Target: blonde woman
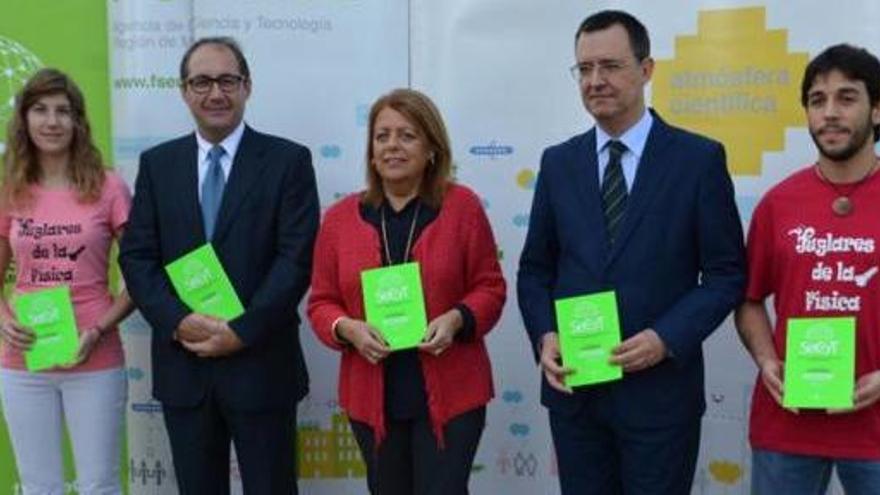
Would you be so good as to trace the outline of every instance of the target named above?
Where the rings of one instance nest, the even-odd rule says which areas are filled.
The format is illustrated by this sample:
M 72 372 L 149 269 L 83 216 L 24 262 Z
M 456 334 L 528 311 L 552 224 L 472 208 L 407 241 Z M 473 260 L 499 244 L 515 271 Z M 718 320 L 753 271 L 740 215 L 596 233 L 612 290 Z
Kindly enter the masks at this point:
M 497 259 L 497 251 L 491 228 L 479 198 L 469 188 L 451 181 L 451 147 L 440 113 L 424 93 L 400 88 L 378 99 L 370 111 L 365 190 L 345 198 L 327 210 L 317 238 L 308 311 L 312 326 L 321 341 L 341 353 L 339 400 L 348 417 L 366 464 L 369 489 L 373 495 L 466 495 L 473 460 L 485 423 L 486 405 L 494 394 L 490 363 L 483 337 L 497 324 L 506 296 L 506 287 Z M 424 341 L 416 349 L 391 352 L 383 337 L 365 321 L 360 274 L 364 270 L 414 261 L 419 263 L 428 322 Z

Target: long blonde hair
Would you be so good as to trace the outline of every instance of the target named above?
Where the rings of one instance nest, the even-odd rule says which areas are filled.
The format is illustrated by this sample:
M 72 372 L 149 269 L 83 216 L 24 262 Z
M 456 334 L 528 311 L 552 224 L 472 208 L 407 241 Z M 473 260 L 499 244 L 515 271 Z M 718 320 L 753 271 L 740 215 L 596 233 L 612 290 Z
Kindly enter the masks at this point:
M 84 98 L 81 91 L 69 76 L 57 69 L 45 68 L 35 73 L 16 97 L 14 113 L 8 127 L 2 184 L 2 204 L 6 206 L 25 206 L 31 201 L 30 186 L 39 183 L 42 178 L 42 170 L 38 161 L 36 147 L 28 133 L 27 112 L 41 97 L 60 94 L 66 96 L 70 104 L 73 122 L 73 136 L 70 146 L 70 161 L 67 168 L 68 179 L 78 194 L 78 199 L 83 202 L 95 202 L 100 196 L 105 177 L 104 166 L 100 152 L 93 143 L 90 126 L 87 118 Z

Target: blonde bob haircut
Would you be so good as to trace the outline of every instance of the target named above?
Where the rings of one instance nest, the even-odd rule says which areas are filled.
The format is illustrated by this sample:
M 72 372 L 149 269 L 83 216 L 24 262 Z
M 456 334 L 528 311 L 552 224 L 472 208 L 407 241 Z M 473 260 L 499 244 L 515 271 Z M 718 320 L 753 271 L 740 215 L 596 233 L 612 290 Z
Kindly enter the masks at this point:
M 372 106 L 369 116 L 366 156 L 366 172 L 367 188 L 362 199 L 362 203 L 377 207 L 384 201 L 384 193 L 381 178 L 372 163 L 373 153 L 373 138 L 377 116 L 382 109 L 389 108 L 401 113 L 415 128 L 420 138 L 424 139 L 430 156 L 420 187 L 419 196 L 424 203 L 433 208 L 439 208 L 451 181 L 452 164 L 451 145 L 445 125 L 437 108 L 427 96 L 416 90 L 402 88 L 394 90 L 378 99 Z

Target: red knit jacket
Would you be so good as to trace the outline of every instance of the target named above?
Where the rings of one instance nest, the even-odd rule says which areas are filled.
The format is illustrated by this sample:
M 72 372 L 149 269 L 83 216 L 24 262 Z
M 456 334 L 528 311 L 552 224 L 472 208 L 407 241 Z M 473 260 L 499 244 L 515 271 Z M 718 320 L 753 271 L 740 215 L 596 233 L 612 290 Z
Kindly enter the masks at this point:
M 427 315 L 429 321 L 462 302 L 473 312 L 476 324 L 474 339 L 466 341 L 458 339 L 438 357 L 428 353 L 419 353 L 428 399 L 428 407 L 433 429 L 439 444 L 443 444 L 443 427 L 451 418 L 487 403 L 494 395 L 489 359 L 483 338 L 498 321 L 506 298 L 506 285 L 498 263 L 496 246 L 487 217 L 477 196 L 463 185 L 451 185 L 443 201 L 437 218 L 425 227 L 413 247 L 413 260 L 420 263 Z M 374 365 L 362 357 L 353 347 L 342 345 L 333 338 L 331 325 L 341 316 L 364 320 L 360 271 L 381 266 L 380 241 L 378 232 L 360 216 L 359 202 L 361 194 L 352 194 L 326 210 L 316 242 L 308 314 L 312 327 L 321 341 L 329 347 L 342 352 L 339 377 L 339 403 L 351 418 L 372 426 L 378 445 L 385 436 L 384 379 L 382 364 Z

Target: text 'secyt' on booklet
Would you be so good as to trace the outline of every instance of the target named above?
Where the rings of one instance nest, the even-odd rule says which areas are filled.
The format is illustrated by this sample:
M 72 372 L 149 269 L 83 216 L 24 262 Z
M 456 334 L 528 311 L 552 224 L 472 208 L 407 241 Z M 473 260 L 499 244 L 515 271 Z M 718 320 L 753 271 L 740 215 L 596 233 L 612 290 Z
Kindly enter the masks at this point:
M 555 307 L 563 366 L 573 369 L 575 373 L 565 376 L 565 384 L 570 387 L 574 387 L 612 381 L 622 378 L 622 367 L 609 363 L 611 352 L 620 342 L 621 336 L 616 297 L 614 290 L 572 297 L 555 300 Z
M 855 339 L 856 317 L 818 317 L 816 318 L 790 318 L 787 322 L 784 373 L 783 406 L 789 408 L 847 409 L 853 407 L 853 399 L 855 379 Z
M 38 371 L 74 363 L 79 343 L 78 331 L 69 288 L 63 285 L 57 287 L 18 294 L 14 299 L 13 304 L 18 322 L 34 332 L 35 340 L 31 348 L 24 353 L 25 364 L 28 371 Z
M 211 244 L 207 243 L 166 265 L 165 269 L 179 297 L 189 308 L 195 312 L 212 316 L 228 321 L 244 314 L 244 309 L 230 281 Z
M 419 263 L 412 262 L 362 271 L 361 278 L 365 313 L 367 322 L 379 331 L 392 350 L 401 350 L 418 346 L 425 336 L 427 321 Z

